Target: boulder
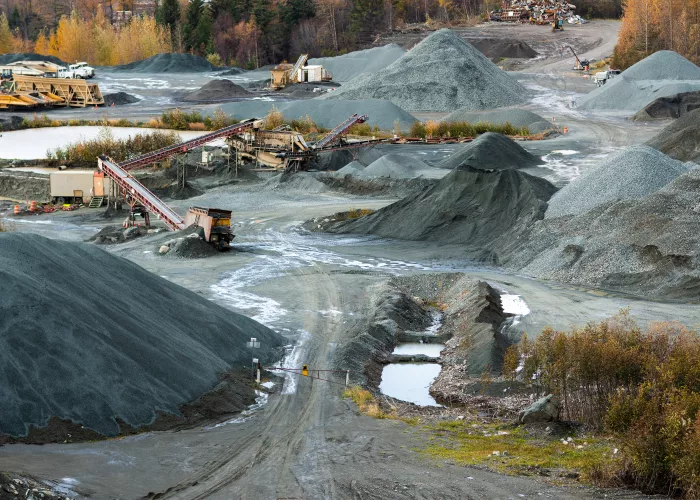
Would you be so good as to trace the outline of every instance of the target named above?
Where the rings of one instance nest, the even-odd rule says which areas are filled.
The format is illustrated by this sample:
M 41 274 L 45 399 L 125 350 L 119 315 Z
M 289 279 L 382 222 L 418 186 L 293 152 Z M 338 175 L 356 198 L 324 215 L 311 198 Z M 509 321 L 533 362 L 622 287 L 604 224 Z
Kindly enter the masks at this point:
M 557 421 L 559 418 L 560 408 L 560 402 L 555 396 L 550 394 L 538 400 L 530 406 L 519 413 L 518 422 L 522 424 Z

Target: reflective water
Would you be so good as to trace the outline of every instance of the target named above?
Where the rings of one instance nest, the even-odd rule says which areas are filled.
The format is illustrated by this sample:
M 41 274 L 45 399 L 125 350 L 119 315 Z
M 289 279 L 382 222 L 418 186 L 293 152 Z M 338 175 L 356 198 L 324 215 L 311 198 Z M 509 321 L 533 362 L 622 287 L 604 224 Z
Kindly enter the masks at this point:
M 393 363 L 385 366 L 382 372 L 382 378 L 379 388 L 382 393 L 400 400 L 414 403 L 423 406 L 440 406 L 429 393 L 429 388 L 432 383 L 439 374 L 441 369 L 440 365 L 436 363 Z

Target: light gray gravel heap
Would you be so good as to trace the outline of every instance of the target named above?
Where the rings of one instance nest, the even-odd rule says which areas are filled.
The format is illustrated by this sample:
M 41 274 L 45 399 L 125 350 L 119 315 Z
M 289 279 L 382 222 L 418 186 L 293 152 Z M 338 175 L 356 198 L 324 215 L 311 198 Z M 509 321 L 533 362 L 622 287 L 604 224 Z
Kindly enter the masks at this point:
M 609 157 L 598 167 L 589 171 L 560 190 L 551 198 L 546 214 L 547 218 L 557 217 L 565 215 L 580 215 L 599 205 L 619 200 L 637 199 L 643 197 L 660 189 L 679 176 L 689 170 L 689 166 L 679 161 L 675 160 L 648 146 L 641 145 L 628 148 Z
M 530 111 L 519 108 L 509 108 L 481 111 L 473 111 L 463 108 L 450 113 L 440 121 L 447 122 L 456 122 L 465 121 L 474 124 L 481 122 L 497 125 L 504 125 L 508 123 L 516 128 L 527 127 L 529 128 L 530 133 L 536 134 L 553 128 L 551 123 L 539 115 Z
M 372 73 L 387 67 L 406 53 L 404 49 L 395 44 L 389 44 L 387 45 L 353 52 L 336 57 L 314 58 L 309 60 L 308 65 L 321 65 L 331 73 L 333 81 L 342 83 L 350 81 L 359 75 L 366 72 Z
M 577 104 L 578 109 L 595 111 L 620 110 L 630 111 L 636 113 L 656 99 L 676 94 L 700 90 L 700 68 L 688 60 L 673 51 L 659 51 L 632 66 L 603 85 L 580 99 Z
M 284 115 L 285 119 L 290 120 L 304 118 L 307 114 L 320 126 L 331 129 L 355 113 L 369 115 L 368 124 L 389 131 L 393 130 L 396 121 L 402 130 L 408 130 L 415 121 L 413 116 L 390 101 L 379 99 L 345 100 L 329 100 L 312 99 L 303 101 L 283 102 L 257 101 L 243 101 L 224 104 L 218 107 L 236 119 L 244 119 L 254 117 L 263 118 L 274 105 Z M 213 116 L 213 109 L 208 113 Z
M 364 170 L 366 167 L 365 165 L 356 160 L 349 163 L 342 168 L 337 171 L 336 174 L 341 176 L 348 175 L 356 175 Z
M 489 132 L 481 135 L 473 141 L 459 146 L 457 150 L 438 164 L 438 168 L 453 169 L 463 166 L 467 166 L 478 169 L 493 170 L 525 168 L 539 165 L 543 162 L 520 146 L 517 142 L 501 134 Z
M 478 110 L 495 108 L 519 104 L 526 100 L 527 91 L 518 81 L 497 67 L 479 51 L 450 30 L 442 29 L 430 35 L 402 57 L 387 67 L 374 73 L 366 73 L 349 82 L 334 92 L 328 94 L 323 98 L 362 99 L 376 98 L 389 100 L 407 111 L 421 111 L 450 112 L 459 108 Z
M 282 337 L 259 323 L 227 309 L 93 245 L 70 243 L 22 233 L 0 233 L 0 367 L 0 433 L 23 437 L 31 425 L 42 428 L 52 416 L 69 420 L 105 435 L 115 435 L 119 430 L 116 418 L 136 427 L 152 423 L 158 410 L 177 414 L 179 406 L 195 400 L 218 385 L 220 374 L 233 366 L 248 366 L 253 352 L 244 345 L 252 337 L 257 337 L 262 345 L 254 354 L 265 362 L 273 361 L 276 347 L 284 343 Z
M 392 153 L 381 157 L 364 168 L 357 176 L 365 178 L 378 177 L 386 177 L 398 179 L 408 179 L 426 175 L 435 170 L 431 167 L 419 159 L 409 155 Z

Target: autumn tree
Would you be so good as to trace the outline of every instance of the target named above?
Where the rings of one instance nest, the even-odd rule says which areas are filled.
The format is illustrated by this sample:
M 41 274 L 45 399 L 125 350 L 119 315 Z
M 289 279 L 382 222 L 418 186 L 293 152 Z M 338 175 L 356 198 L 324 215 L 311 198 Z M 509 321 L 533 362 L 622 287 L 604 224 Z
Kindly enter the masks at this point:
M 0 54 L 10 53 L 14 51 L 14 40 L 12 32 L 9 25 L 8 19 L 4 13 L 0 13 Z

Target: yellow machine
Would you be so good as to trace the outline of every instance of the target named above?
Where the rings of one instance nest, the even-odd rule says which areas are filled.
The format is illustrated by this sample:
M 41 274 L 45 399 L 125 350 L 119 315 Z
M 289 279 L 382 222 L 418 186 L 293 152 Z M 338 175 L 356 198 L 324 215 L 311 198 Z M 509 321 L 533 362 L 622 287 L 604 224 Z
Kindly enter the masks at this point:
M 18 94 L 27 93 L 39 93 L 45 100 L 45 104 L 57 106 L 84 107 L 104 104 L 104 100 L 98 85 L 94 83 L 88 83 L 82 79 L 47 78 L 18 75 L 13 75 L 9 85 L 9 92 Z

